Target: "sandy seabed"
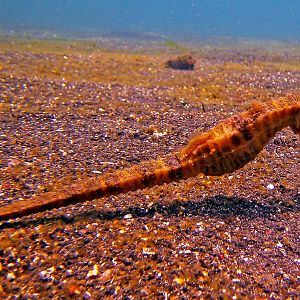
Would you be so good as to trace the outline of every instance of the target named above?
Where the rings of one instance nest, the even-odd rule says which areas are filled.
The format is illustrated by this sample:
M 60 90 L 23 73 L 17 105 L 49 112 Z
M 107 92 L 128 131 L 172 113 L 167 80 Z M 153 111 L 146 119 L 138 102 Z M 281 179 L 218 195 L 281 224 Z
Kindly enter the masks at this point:
M 278 299 L 300 299 L 300 191 L 299 168 L 300 155 L 299 138 L 288 129 L 283 129 L 267 146 L 254 161 L 235 173 L 217 177 L 200 176 L 180 182 L 96 200 L 0 223 L 0 292 L 2 299 Z M 4 40 L 0 44 L 0 204 L 4 205 L 48 191 L 55 190 L 77 181 L 164 155 L 185 145 L 194 131 L 205 131 L 223 119 L 243 110 L 254 100 L 264 101 L 294 92 L 299 94 L 300 80 L 300 52 L 293 48 L 252 49 L 223 47 L 193 49 L 197 62 L 195 71 L 180 71 L 165 68 L 164 63 L 170 56 L 176 56 L 178 49 L 170 49 L 166 46 L 147 51 L 106 49 L 90 43 L 72 42 Z

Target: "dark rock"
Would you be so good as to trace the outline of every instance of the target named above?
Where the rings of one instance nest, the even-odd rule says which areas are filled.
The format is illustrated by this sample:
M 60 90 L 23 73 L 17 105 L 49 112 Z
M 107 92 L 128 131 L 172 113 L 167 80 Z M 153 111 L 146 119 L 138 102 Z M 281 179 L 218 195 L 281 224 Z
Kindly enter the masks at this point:
M 166 67 L 181 70 L 194 70 L 194 66 L 196 62 L 195 58 L 191 55 L 193 54 L 186 54 L 173 59 L 171 59 L 166 62 Z

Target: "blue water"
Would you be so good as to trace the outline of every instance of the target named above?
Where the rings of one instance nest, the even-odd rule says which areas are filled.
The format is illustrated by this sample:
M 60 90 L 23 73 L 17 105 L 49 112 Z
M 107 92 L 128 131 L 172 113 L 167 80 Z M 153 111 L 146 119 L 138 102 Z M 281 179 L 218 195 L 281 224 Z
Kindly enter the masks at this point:
M 275 39 L 300 40 L 300 0 L 205 0 L 201 1 L 181 0 L 47 0 L 0 0 L 0 30 L 4 30 L 13 28 L 18 30 L 37 29 L 43 29 L 61 31 L 68 30 L 110 32 L 144 32 L 167 36 L 182 35 L 189 34 L 200 37 L 221 37 L 225 36 L 258 39 Z

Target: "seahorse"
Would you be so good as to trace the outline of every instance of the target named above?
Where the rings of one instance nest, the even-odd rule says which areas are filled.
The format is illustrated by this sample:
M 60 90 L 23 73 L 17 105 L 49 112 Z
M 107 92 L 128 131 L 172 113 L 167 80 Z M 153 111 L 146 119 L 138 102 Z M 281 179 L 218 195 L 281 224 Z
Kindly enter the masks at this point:
M 24 200 L 20 200 L 14 203 L 0 207 L 0 220 L 6 220 L 48 210 L 103 197 L 151 187 L 188 178 L 201 173 L 208 175 L 218 176 L 235 171 L 254 159 L 276 133 L 289 125 L 295 133 L 300 135 L 300 96 L 289 95 L 286 97 L 264 103 L 256 102 L 246 111 L 225 120 L 210 130 L 191 139 L 187 146 L 176 152 L 168 154 L 156 160 L 145 161 L 133 166 L 68 186 L 58 191 L 49 192 Z

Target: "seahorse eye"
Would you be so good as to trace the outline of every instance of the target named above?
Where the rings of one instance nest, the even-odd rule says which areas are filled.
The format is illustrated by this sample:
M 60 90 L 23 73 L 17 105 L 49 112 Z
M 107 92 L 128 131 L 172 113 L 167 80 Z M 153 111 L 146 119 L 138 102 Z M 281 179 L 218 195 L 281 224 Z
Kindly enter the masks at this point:
M 241 143 L 241 140 L 239 136 L 237 135 L 239 134 L 234 134 L 231 138 L 232 143 L 237 146 L 238 145 L 242 144 Z
M 182 179 L 184 177 L 183 168 L 181 167 L 178 169 L 174 168 L 170 169 L 169 174 L 169 176 L 171 180 L 175 180 Z
M 253 136 L 252 135 L 250 131 L 248 130 L 250 129 L 245 128 L 241 130 L 241 134 L 242 134 L 245 140 L 246 141 L 247 141 L 251 140 Z

